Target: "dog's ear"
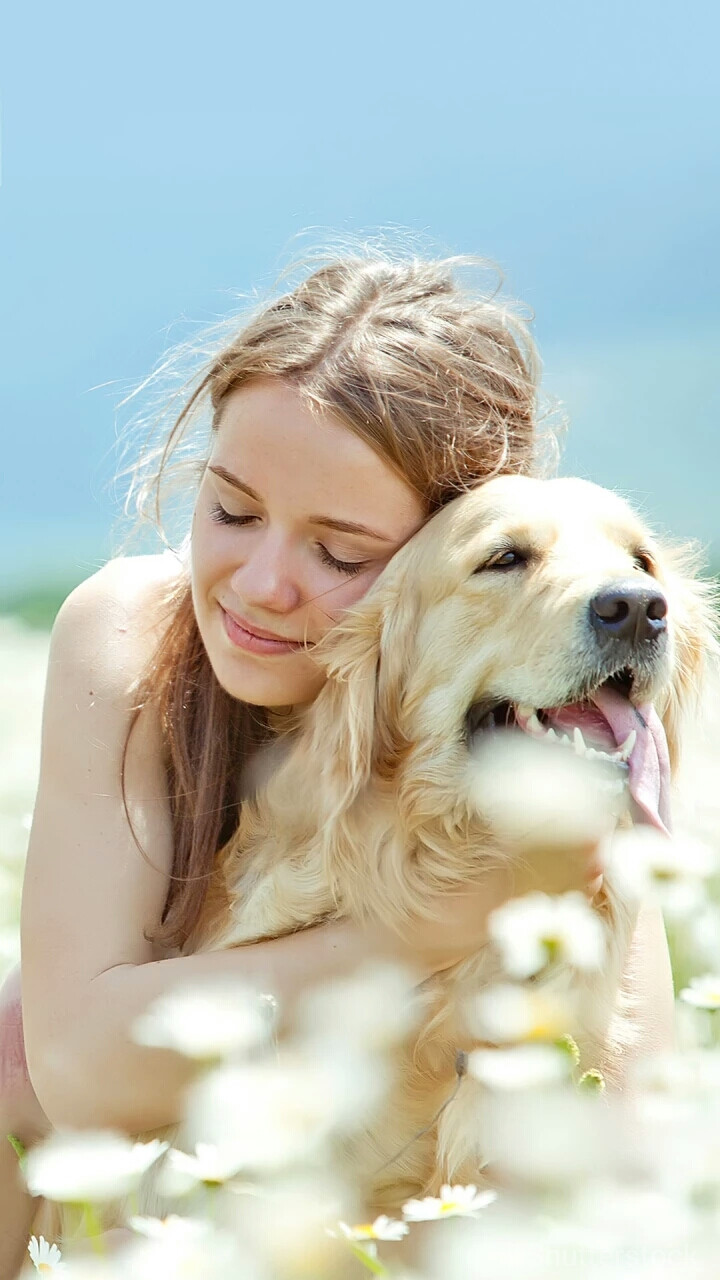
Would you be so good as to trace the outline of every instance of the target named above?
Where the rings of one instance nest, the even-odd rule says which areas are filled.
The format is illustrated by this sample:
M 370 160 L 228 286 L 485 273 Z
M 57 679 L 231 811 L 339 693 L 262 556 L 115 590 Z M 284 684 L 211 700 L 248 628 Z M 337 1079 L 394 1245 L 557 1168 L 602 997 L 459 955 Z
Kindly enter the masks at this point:
M 408 745 L 402 732 L 402 699 L 418 614 L 417 595 L 399 566 L 397 571 L 386 571 L 359 604 L 347 612 L 322 643 L 321 657 L 329 678 L 314 704 L 311 746 L 315 759 L 323 761 L 324 782 L 332 787 L 334 812 L 349 805 L 374 774 L 389 778 Z
M 685 726 L 689 717 L 696 713 L 703 696 L 705 680 L 711 664 L 716 663 L 720 652 L 718 645 L 718 589 L 715 583 L 694 576 L 700 557 L 694 544 L 663 549 L 665 576 L 674 622 L 675 657 L 671 682 L 664 703 L 659 699 L 657 709 L 664 724 L 673 774 L 677 769 Z

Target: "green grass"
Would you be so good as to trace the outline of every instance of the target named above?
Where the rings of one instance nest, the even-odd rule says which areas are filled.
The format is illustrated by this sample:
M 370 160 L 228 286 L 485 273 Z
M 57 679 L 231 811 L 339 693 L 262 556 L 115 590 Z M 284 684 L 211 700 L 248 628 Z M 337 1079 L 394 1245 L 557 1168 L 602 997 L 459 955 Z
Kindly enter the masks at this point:
M 78 577 L 36 584 L 27 588 L 14 590 L 0 595 L 0 615 L 15 617 L 32 627 L 44 630 L 50 629 L 62 603 L 70 592 L 82 579 Z

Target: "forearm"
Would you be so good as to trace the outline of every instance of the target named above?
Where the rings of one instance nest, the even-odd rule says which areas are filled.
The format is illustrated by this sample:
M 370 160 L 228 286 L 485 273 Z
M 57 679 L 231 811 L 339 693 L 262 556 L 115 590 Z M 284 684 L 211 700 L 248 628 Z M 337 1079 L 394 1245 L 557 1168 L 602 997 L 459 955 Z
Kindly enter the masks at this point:
M 137 1134 L 179 1122 L 184 1110 L 184 1093 L 194 1077 L 194 1065 L 173 1052 L 138 1045 L 129 1034 L 133 1023 L 156 999 L 177 987 L 229 976 L 275 996 L 282 1011 L 290 1011 L 297 996 L 315 984 L 349 972 L 369 958 L 382 958 L 403 964 L 418 981 L 474 952 L 486 939 L 489 913 L 519 889 L 505 868 L 488 875 L 484 883 L 460 894 L 438 896 L 436 919 L 418 921 L 401 937 L 388 927 L 379 925 L 362 928 L 348 921 L 332 923 L 284 937 L 225 951 L 181 957 L 134 965 L 122 964 L 102 972 L 73 996 L 73 1008 L 54 1018 L 53 1032 L 26 1017 L 26 1043 L 30 1076 L 40 1102 L 53 1126 L 118 1128 Z
M 628 1017 L 635 1030 L 634 1043 L 623 1053 L 616 1084 L 628 1098 L 637 1084 L 635 1073 L 642 1062 L 656 1055 L 668 1053 L 677 1049 L 673 978 L 670 954 L 661 910 L 656 904 L 642 903 L 639 910 L 622 977 L 622 989 L 630 997 L 631 1007 Z
M 131 1133 L 141 1133 L 180 1121 L 184 1108 L 184 1094 L 195 1073 L 192 1062 L 173 1052 L 139 1045 L 129 1036 L 132 1024 L 156 999 L 179 986 L 235 976 L 239 982 L 274 994 L 282 1010 L 290 1010 L 297 996 L 313 984 L 349 972 L 368 957 L 368 938 L 348 922 L 330 924 L 285 937 L 226 951 L 172 958 L 138 965 L 120 965 L 104 972 L 87 985 L 60 1037 L 29 1047 L 29 1071 L 40 1100 L 53 1125 L 75 1127 L 116 1127 Z

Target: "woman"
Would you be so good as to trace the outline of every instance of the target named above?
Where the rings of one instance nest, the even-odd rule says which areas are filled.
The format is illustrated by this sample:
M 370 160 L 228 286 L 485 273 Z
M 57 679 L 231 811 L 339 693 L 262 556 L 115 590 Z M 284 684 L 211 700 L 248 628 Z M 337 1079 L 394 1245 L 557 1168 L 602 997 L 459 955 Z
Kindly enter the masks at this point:
M 22 1011 L 16 974 L 5 991 L 3 1129 L 32 1142 L 46 1125 L 119 1127 L 135 1133 L 178 1121 L 187 1072 L 174 1055 L 132 1043 L 127 1027 L 152 1000 L 184 979 L 220 974 L 262 979 L 285 1006 L 309 983 L 379 952 L 399 954 L 399 940 L 338 923 L 224 954 L 180 955 L 201 905 L 214 855 L 234 830 L 242 796 L 273 768 L 272 735 L 286 710 L 312 701 L 323 683 L 311 649 L 344 610 L 361 597 L 391 557 L 432 512 L 464 488 L 499 472 L 531 472 L 537 459 L 537 365 L 525 324 L 497 300 L 464 293 L 453 274 L 456 260 L 430 261 L 361 254 L 328 261 L 217 347 L 163 446 L 160 462 L 148 451 L 140 506 L 161 493 L 187 429 L 211 411 L 210 450 L 205 442 L 187 557 L 170 554 L 116 558 L 70 594 L 53 629 L 44 715 L 41 773 L 27 862 L 22 915 Z M 433 929 L 405 942 L 404 957 L 429 974 L 476 948 L 487 914 L 503 896 L 469 894 Z M 671 987 L 662 922 L 643 915 L 633 961 L 654 974 L 643 993 L 647 1025 L 667 1037 Z M 16 1186 L 10 1144 L 0 1158 L 0 1247 L 21 1254 L 33 1207 Z M 22 1069 L 22 1014 L 32 1092 Z M 577 885 L 588 882 L 591 867 L 578 865 Z

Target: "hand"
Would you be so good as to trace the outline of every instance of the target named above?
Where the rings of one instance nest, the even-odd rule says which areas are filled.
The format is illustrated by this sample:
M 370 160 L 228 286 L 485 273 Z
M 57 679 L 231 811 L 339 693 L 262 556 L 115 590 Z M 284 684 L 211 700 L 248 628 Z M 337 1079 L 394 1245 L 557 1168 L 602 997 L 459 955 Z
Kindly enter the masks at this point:
M 560 894 L 574 890 L 583 892 L 591 899 L 598 893 L 604 880 L 600 842 L 592 841 L 578 846 L 556 846 L 534 845 L 532 849 L 514 850 L 505 862 L 489 867 L 479 883 L 469 883 L 457 892 L 435 892 L 428 902 L 428 916 L 415 918 L 397 930 L 383 923 L 374 922 L 368 929 L 375 950 L 388 958 L 403 962 L 416 969 L 424 979 L 477 953 L 488 941 L 487 924 L 490 913 L 510 899 L 539 891 L 551 894 Z

